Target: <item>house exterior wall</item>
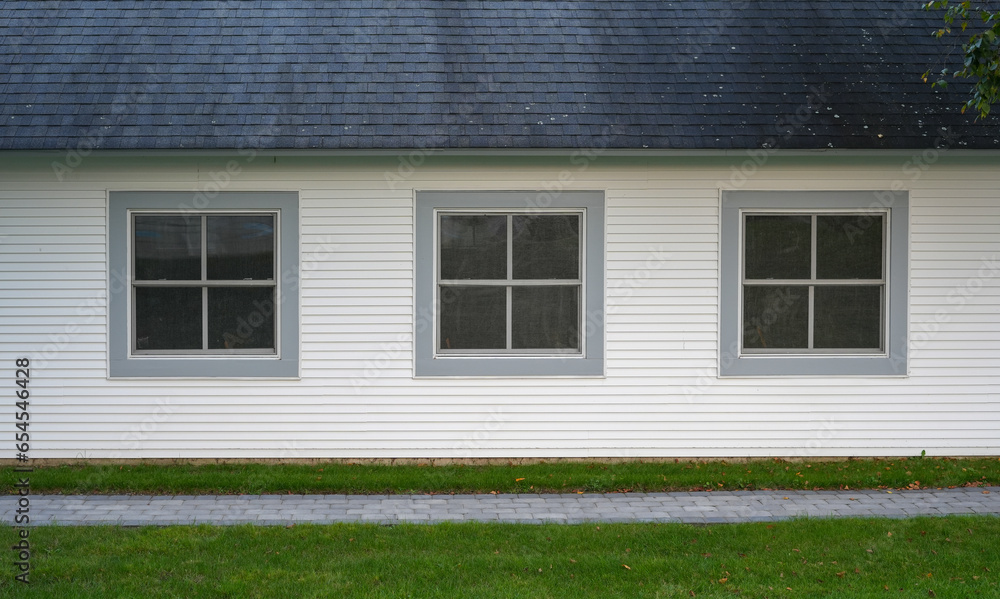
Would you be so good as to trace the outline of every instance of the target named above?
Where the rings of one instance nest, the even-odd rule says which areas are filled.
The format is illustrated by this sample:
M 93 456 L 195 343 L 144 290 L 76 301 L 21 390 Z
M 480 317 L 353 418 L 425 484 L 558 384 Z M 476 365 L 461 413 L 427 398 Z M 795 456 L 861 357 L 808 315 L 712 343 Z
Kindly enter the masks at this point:
M 893 455 L 991 455 L 1000 453 L 1000 159 L 953 155 L 813 156 L 727 157 L 619 157 L 592 151 L 549 157 L 453 156 L 421 151 L 396 156 L 134 156 L 0 156 L 0 362 L 13 390 L 16 358 L 30 357 L 32 458 L 370 458 L 836 456 Z M 297 190 L 300 198 L 301 306 L 301 379 L 108 379 L 108 190 L 214 191 Z M 606 376 L 601 378 L 414 378 L 414 190 L 562 190 L 603 190 L 606 198 Z M 718 378 L 720 189 L 773 190 L 908 190 L 910 205 L 909 376 Z M 0 405 L 0 420 L 14 430 L 14 400 Z M 14 458 L 12 445 L 0 457 Z

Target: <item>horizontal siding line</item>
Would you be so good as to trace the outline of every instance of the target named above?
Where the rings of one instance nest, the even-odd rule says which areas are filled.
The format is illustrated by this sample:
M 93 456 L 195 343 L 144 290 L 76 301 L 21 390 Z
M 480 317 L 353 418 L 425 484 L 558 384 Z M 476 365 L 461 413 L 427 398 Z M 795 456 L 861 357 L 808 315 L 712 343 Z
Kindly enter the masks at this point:
M 65 268 L 62 272 L 61 281 L 52 281 L 48 271 L 6 271 L 0 270 L 0 280 L 12 282 L 17 281 L 22 281 L 29 285 L 43 283 L 65 283 L 71 281 L 81 283 L 91 281 L 98 282 L 106 285 L 105 271 L 66 271 Z M 58 289 L 58 285 L 52 285 L 51 288 Z
M 349 243 L 357 243 L 362 247 L 378 244 L 389 243 L 411 243 L 412 234 L 366 234 L 357 232 L 355 228 L 352 228 L 353 233 L 350 231 L 335 233 L 328 231 L 322 231 L 322 238 L 314 241 L 303 241 L 303 244 L 309 243 L 310 244 L 320 246 L 328 242 L 341 245 Z M 310 251 L 315 251 L 303 245 L 302 252 L 306 253 Z M 362 238 L 364 241 L 357 241 Z
M 391 224 L 374 221 L 366 223 L 349 224 L 345 223 L 332 223 L 326 224 L 322 222 L 311 221 L 307 223 L 303 221 L 303 233 L 330 235 L 368 235 L 374 233 L 379 233 L 387 235 L 409 235 L 413 233 L 413 227 L 409 224 Z
M 321 253 L 331 255 L 348 254 L 352 252 L 377 254 L 382 253 L 413 252 L 413 243 L 398 242 L 379 244 L 357 243 L 347 243 L 340 241 L 327 243 L 321 239 L 302 243 L 301 252 L 303 256 L 313 253 Z
M 104 264 L 106 260 L 106 251 L 69 251 L 58 253 L 47 251 L 41 246 L 31 247 L 20 245 L 12 247 L 4 243 L 4 255 L 7 259 L 3 265 L 25 261 L 29 261 L 34 263 L 47 262 L 62 264 L 67 262 Z
M 405 307 L 412 313 L 412 299 L 408 296 L 389 297 L 381 296 L 373 296 L 368 298 L 332 296 L 324 294 L 325 295 L 302 295 L 300 304 L 305 308 L 317 309 L 324 308 L 334 309 L 347 308 L 354 308 L 362 306 L 371 307 Z
M 702 259 L 718 259 L 718 240 L 711 240 L 694 243 L 673 243 L 670 239 L 658 238 L 653 237 L 640 241 L 633 239 L 626 235 L 616 235 L 618 240 L 606 239 L 609 254 L 616 252 L 640 252 L 661 251 L 676 252 L 682 255 L 702 256 Z
M 698 233 L 691 232 L 695 227 L 678 226 L 669 228 L 621 226 L 607 229 L 606 241 L 608 246 L 618 251 L 620 245 L 631 243 L 642 243 L 647 245 L 641 248 L 629 247 L 621 251 L 655 251 L 660 254 L 667 250 L 678 252 L 687 252 L 698 254 L 706 251 L 705 246 L 717 241 L 717 235 L 704 232 Z M 634 229 L 635 234 L 643 240 L 635 240 L 631 238 Z
M 103 207 L 106 199 L 106 192 L 102 190 L 88 190 L 84 188 L 76 189 L 72 193 L 60 190 L 45 189 L 41 190 L 30 188 L 17 188 L 13 186 L 24 183 L 8 177 L 5 183 L 6 189 L 0 193 L 0 209 L 5 204 L 9 203 L 18 206 L 30 201 L 30 207 L 48 207 L 69 208 L 80 207 L 80 202 L 85 202 L 94 206 Z M 51 185 L 51 181 L 40 181 L 42 185 Z
M 408 298 L 412 301 L 413 293 L 412 288 L 405 288 L 401 287 L 396 289 L 386 288 L 380 289 L 376 292 L 369 288 L 362 288 L 356 289 L 337 286 L 337 292 L 341 297 L 336 299 L 343 301 L 350 301 L 350 298 L 369 298 L 375 301 L 389 297 Z M 305 283 L 301 289 L 301 298 L 320 298 L 329 299 L 331 286 L 313 285 L 309 284 L 308 288 Z
M 513 406 L 498 413 L 472 409 L 460 410 L 440 406 L 436 409 L 414 410 L 403 407 L 373 413 L 362 406 L 337 406 L 337 410 L 327 409 L 319 410 L 309 405 L 296 405 L 282 411 L 280 406 L 255 405 L 253 414 L 234 413 L 233 406 L 212 405 L 201 409 L 195 405 L 148 406 L 143 410 L 120 410 L 100 412 L 101 403 L 82 404 L 76 409 L 44 412 L 45 420 L 36 426 L 97 424 L 109 429 L 117 429 L 128 421 L 108 421 L 106 416 L 113 415 L 118 418 L 149 418 L 151 410 L 163 415 L 162 424 L 174 427 L 180 424 L 200 424 L 207 428 L 243 424 L 267 427 L 272 421 L 263 422 L 254 418 L 265 414 L 275 422 L 308 424 L 312 422 L 337 423 L 337 418 L 349 418 L 344 424 L 364 424 L 383 426 L 393 424 L 422 430 L 422 424 L 463 425 L 481 425 L 484 419 L 500 420 L 512 430 L 527 430 L 572 424 L 591 424 L 600 427 L 607 422 L 641 428 L 655 418 L 655 427 L 681 428 L 690 425 L 699 425 L 710 429 L 717 424 L 730 426 L 778 422 L 790 424 L 830 426 L 830 418 L 855 430 L 866 430 L 875 423 L 897 425 L 901 422 L 934 424 L 940 422 L 955 426 L 969 427 L 971 417 L 984 425 L 976 428 L 990 428 L 1000 424 L 1000 411 L 986 412 L 980 420 L 976 415 L 982 412 L 982 406 L 969 406 L 966 412 L 945 412 L 925 410 L 902 416 L 896 410 L 828 412 L 817 418 L 810 414 L 779 409 L 763 412 L 735 412 L 717 420 L 700 411 L 682 412 L 666 410 L 649 413 L 649 418 L 636 420 L 635 415 L 617 413 L 611 409 L 603 410 L 590 409 L 584 412 L 568 414 L 557 406 L 547 409 L 531 410 L 529 406 Z M 212 415 L 221 417 L 218 421 L 208 422 L 203 417 Z
M 676 450 L 678 457 L 730 457 L 734 456 L 765 457 L 792 455 L 803 449 L 814 452 L 807 444 L 817 439 L 813 437 L 784 436 L 779 439 L 760 437 L 740 439 L 741 443 L 686 439 L 643 439 L 613 438 L 609 439 L 567 438 L 556 441 L 541 441 L 534 438 L 491 440 L 475 452 L 475 457 L 515 458 L 604 457 L 657 457 Z M 433 439 L 407 437 L 377 442 L 365 439 L 353 442 L 313 439 L 308 447 L 294 446 L 298 456 L 324 458 L 413 457 L 420 458 L 465 456 L 465 438 Z M 817 457 L 898 455 L 908 448 L 915 454 L 930 447 L 932 452 L 950 455 L 994 455 L 996 441 L 990 438 L 940 439 L 940 445 L 931 444 L 934 440 L 924 436 L 883 442 L 866 443 L 864 438 L 838 440 L 819 451 Z M 186 458 L 271 458 L 288 452 L 290 441 L 286 437 L 262 440 L 248 449 L 245 440 L 199 441 L 197 449 L 191 449 L 191 441 L 143 442 L 141 450 L 129 452 L 136 457 L 181 459 Z M 89 458 L 120 457 L 120 451 L 110 449 L 100 440 L 74 440 L 48 441 L 46 454 L 33 450 L 37 457 L 67 457 L 87 450 Z
M 637 211 L 627 214 L 622 214 L 617 211 L 610 211 L 606 218 L 607 225 L 625 226 L 635 224 L 643 224 L 666 227 L 684 225 L 693 225 L 718 228 L 719 222 L 717 213 L 689 215 L 664 210 L 659 212 L 647 211 Z
M 7 279 L 16 279 L 26 273 L 30 274 L 49 273 L 57 272 L 61 275 L 66 274 L 67 269 L 66 264 L 73 263 L 72 272 L 76 275 L 83 275 L 83 273 L 93 273 L 102 274 L 106 272 L 106 267 L 104 263 L 67 261 L 59 263 L 54 263 L 47 260 L 43 262 L 29 261 L 22 261 L 14 259 L 0 263 L 0 277 Z M 33 280 L 35 276 L 26 276 L 25 280 Z
M 413 270 L 406 265 L 399 265 L 372 263 L 369 269 L 345 268 L 336 262 L 326 262 L 323 267 L 318 266 L 308 271 L 310 281 L 316 281 L 322 278 L 327 281 L 345 282 L 350 281 L 359 283 L 370 282 L 372 287 L 393 286 L 404 285 L 412 276 Z M 359 277 L 359 273 L 370 273 L 378 272 L 380 276 L 371 278 Z
M 45 251 L 49 252 L 64 251 L 62 246 L 74 244 L 55 244 L 49 243 L 45 244 L 37 243 L 12 237 L 8 237 L 3 245 L 5 253 L 30 253 L 35 254 Z M 71 252 L 66 253 L 75 253 L 79 250 L 80 253 L 89 254 L 106 254 L 106 246 L 102 239 L 101 243 L 85 244 L 76 244 Z
M 430 402 L 441 402 L 445 397 L 461 402 L 468 402 L 468 389 L 474 388 L 480 396 L 476 403 L 508 405 L 520 401 L 537 404 L 540 398 L 524 395 L 523 389 L 546 388 L 545 400 L 572 405 L 574 401 L 593 401 L 619 405 L 623 403 L 621 393 L 627 393 L 630 402 L 667 403 L 687 405 L 694 388 L 696 402 L 710 398 L 712 406 L 723 405 L 736 411 L 766 409 L 766 405 L 791 405 L 796 409 L 812 412 L 825 402 L 843 402 L 839 396 L 815 397 L 815 389 L 797 380 L 794 384 L 777 385 L 768 380 L 751 380 L 750 383 L 772 395 L 767 403 L 748 405 L 749 399 L 739 395 L 749 382 L 745 379 L 725 384 L 717 380 L 704 387 L 692 373 L 713 371 L 709 368 L 688 368 L 671 377 L 666 375 L 645 378 L 609 376 L 605 379 L 594 379 L 587 384 L 571 379 L 539 378 L 517 383 L 502 380 L 460 379 L 449 385 L 433 380 L 394 380 L 375 378 L 358 393 L 350 379 L 311 378 L 310 383 L 322 385 L 333 396 L 338 396 L 346 390 L 348 398 L 366 397 L 370 402 L 386 393 L 400 393 L 404 397 Z M 902 407 L 921 398 L 947 407 L 947 397 L 959 397 L 992 406 L 996 406 L 996 400 L 980 388 L 984 383 L 1000 383 L 1000 378 L 988 369 L 981 369 L 983 378 L 971 384 L 968 392 L 962 389 L 962 373 L 946 376 L 912 378 L 904 384 L 894 379 L 879 384 L 873 380 L 836 384 L 827 379 L 817 378 L 812 384 L 836 389 L 843 393 L 876 392 L 891 395 L 879 399 L 880 403 Z M 953 381 L 954 385 L 936 392 L 924 391 L 918 387 L 922 382 L 933 385 L 932 380 Z M 612 380 L 616 385 L 615 393 L 609 394 L 606 386 Z M 508 395 L 517 389 L 518 398 Z M 559 393 L 553 396 L 551 387 Z
M 42 314 L 30 314 L 25 311 L 20 311 L 16 314 L 5 313 L 0 315 L 0 320 L 6 327 L 58 327 L 62 329 L 70 325 L 75 326 L 77 330 L 82 330 L 85 325 L 93 328 L 93 332 L 103 332 L 106 325 L 106 321 L 103 316 L 87 314 L 76 314 L 74 305 L 74 313 L 67 318 L 64 313 L 60 315 Z M 86 321 L 86 325 L 76 321 Z

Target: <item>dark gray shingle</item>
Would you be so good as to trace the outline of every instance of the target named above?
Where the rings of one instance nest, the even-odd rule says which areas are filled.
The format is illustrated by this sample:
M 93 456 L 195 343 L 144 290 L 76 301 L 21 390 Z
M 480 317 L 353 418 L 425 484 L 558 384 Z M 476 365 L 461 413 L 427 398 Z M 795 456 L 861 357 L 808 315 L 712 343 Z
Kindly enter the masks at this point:
M 526 1 L 397 0 L 374 1 L 266 0 L 250 3 L 181 1 L 61 2 L 7 0 L 0 7 L 0 149 L 62 149 L 90 136 L 103 149 L 183 148 L 224 149 L 243 147 L 307 149 L 447 147 L 464 148 L 570 148 L 600 145 L 615 148 L 742 149 L 776 144 L 783 148 L 925 148 L 933 145 L 942 127 L 950 128 L 953 142 L 964 148 L 1000 148 L 1000 118 L 979 121 L 959 113 L 966 86 L 934 91 L 919 78 L 926 69 L 942 67 L 948 46 L 930 36 L 941 15 L 920 10 L 919 2 L 835 0 L 821 3 L 628 0 Z

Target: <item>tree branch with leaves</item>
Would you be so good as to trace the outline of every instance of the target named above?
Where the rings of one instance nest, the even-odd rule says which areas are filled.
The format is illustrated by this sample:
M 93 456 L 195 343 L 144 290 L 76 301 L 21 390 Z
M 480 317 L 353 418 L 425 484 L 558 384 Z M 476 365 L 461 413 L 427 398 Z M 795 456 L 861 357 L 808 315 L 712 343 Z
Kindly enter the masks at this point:
M 927 10 L 944 10 L 944 26 L 932 34 L 939 39 L 951 33 L 953 28 L 959 28 L 964 34 L 971 24 L 974 32 L 962 46 L 964 54 L 962 69 L 952 72 L 947 68 L 942 69 L 937 80 L 932 83 L 933 87 L 947 88 L 949 75 L 956 78 L 968 78 L 973 80 L 972 95 L 962 108 L 962 112 L 972 108 L 982 119 L 988 115 L 992 104 L 1000 102 L 1000 10 L 973 3 L 969 0 L 953 3 L 948 0 L 939 0 L 924 3 L 923 8 Z M 925 83 L 931 75 L 929 70 L 922 75 Z

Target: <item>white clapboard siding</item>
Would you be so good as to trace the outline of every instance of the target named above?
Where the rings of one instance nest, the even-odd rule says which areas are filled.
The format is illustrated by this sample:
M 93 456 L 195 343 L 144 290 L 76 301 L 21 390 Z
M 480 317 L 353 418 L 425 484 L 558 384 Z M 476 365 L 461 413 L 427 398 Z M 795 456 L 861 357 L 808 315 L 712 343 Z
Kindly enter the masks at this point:
M 89 157 L 62 182 L 51 174 L 51 158 L 0 159 L 0 356 L 12 387 L 16 357 L 31 356 L 31 457 L 83 458 L 665 457 L 909 455 L 995 455 L 1000 449 L 1000 167 L 943 158 L 926 171 L 903 170 L 907 156 L 786 159 L 774 156 L 746 180 L 733 174 L 747 158 L 598 158 L 582 167 L 563 156 L 467 160 L 431 155 L 417 168 L 406 168 L 406 153 L 398 157 L 237 157 L 241 170 L 226 183 L 227 190 L 293 190 L 301 196 L 301 380 L 107 379 L 107 244 L 106 199 L 108 190 L 211 190 L 227 159 L 207 157 Z M 413 191 L 560 189 L 602 190 L 606 197 L 606 377 L 413 379 Z M 910 191 L 909 376 L 717 379 L 719 302 L 719 189 L 836 190 L 895 188 Z M 0 421 L 13 422 L 13 404 L 0 404 Z M 9 446 L 0 457 L 14 457 Z

